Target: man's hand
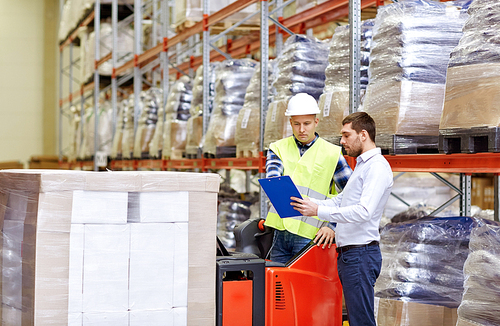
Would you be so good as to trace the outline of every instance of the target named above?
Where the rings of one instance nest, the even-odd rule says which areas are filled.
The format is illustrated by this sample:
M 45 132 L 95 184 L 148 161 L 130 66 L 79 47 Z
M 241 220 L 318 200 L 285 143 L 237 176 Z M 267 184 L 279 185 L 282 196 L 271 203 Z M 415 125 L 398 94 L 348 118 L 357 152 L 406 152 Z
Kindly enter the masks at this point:
M 330 227 L 326 226 L 320 228 L 317 233 L 314 239 L 313 238 L 314 243 L 318 246 L 322 246 L 320 245 L 323 244 L 322 249 L 324 249 L 328 244 L 328 248 L 331 248 L 331 245 L 334 243 L 335 233 Z
M 297 197 L 291 197 L 292 202 L 291 203 L 295 210 L 299 211 L 303 216 L 317 216 L 318 206 L 318 205 L 314 203 L 310 200 L 307 198 L 302 199 Z

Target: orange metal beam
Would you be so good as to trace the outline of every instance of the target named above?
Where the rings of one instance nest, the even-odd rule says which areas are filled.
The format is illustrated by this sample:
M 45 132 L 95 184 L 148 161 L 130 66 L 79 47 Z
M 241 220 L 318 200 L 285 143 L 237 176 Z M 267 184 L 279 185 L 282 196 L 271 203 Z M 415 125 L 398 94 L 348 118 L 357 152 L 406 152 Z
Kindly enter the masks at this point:
M 430 154 L 408 155 L 385 156 L 392 168 L 393 172 L 432 172 L 455 173 L 500 173 L 500 153 L 478 153 L 474 154 Z

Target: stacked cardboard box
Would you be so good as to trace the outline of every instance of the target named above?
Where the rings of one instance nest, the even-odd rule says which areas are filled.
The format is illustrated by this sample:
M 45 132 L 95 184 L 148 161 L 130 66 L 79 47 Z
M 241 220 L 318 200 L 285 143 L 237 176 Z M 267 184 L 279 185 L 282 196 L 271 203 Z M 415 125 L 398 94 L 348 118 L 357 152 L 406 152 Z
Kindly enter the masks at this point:
M 471 203 L 473 205 L 479 206 L 482 209 L 494 209 L 494 192 L 493 179 L 485 177 L 473 177 L 472 180 Z
M 215 325 L 215 269 L 217 194 L 219 187 L 219 176 L 214 174 L 163 172 L 119 172 L 105 173 L 74 171 L 10 170 L 0 172 L 0 216 L 3 278 L 1 283 L 2 307 L 0 314 L 2 324 L 13 325 L 43 324 L 76 325 Z
M 375 311 L 377 323 L 378 325 L 389 326 L 419 326 L 423 325 L 430 326 L 455 326 L 457 322 L 457 309 L 442 306 L 425 304 L 414 302 L 409 302 L 389 299 L 375 298 Z

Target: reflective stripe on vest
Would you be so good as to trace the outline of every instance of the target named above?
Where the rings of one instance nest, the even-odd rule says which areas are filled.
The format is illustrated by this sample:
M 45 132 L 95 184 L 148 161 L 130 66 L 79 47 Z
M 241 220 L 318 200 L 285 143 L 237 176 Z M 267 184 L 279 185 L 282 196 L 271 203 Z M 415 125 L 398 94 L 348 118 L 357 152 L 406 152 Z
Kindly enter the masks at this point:
M 336 168 L 340 154 L 340 147 L 334 145 L 320 138 L 300 157 L 297 146 L 293 137 L 290 137 L 271 144 L 270 148 L 282 160 L 284 167 L 284 175 L 289 175 L 291 176 L 299 191 L 304 197 L 309 197 L 322 200 L 329 197 L 330 189 L 330 184 Z M 272 206 L 266 218 L 266 225 L 279 230 L 287 230 L 292 233 L 311 239 L 316 235 L 318 229 L 328 224 L 328 222 L 321 220 L 317 217 L 303 216 L 299 215 L 295 217 L 281 219 L 274 208 Z

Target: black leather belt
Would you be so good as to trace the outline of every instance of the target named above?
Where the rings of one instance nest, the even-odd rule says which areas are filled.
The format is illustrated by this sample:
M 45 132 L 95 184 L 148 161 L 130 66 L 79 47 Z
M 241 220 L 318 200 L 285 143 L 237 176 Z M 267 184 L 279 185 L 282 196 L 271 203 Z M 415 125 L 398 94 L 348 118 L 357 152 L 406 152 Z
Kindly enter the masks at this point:
M 337 253 L 340 253 L 345 252 L 349 250 L 354 248 L 358 248 L 362 247 L 369 246 L 379 245 L 379 242 L 374 240 L 367 244 L 363 245 L 349 245 L 336 248 Z

